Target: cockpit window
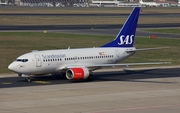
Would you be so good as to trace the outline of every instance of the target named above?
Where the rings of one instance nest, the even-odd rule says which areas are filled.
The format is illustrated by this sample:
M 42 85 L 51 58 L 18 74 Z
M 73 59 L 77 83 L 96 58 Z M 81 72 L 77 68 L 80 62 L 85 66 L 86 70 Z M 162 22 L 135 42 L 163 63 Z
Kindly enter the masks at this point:
M 27 62 L 29 60 L 27 59 L 16 59 L 17 62 Z

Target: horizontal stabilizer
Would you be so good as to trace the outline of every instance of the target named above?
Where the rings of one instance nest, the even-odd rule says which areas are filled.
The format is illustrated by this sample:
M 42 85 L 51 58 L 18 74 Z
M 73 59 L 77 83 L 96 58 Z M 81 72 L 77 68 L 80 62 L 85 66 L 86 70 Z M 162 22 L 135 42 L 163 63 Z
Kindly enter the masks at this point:
M 152 50 L 165 49 L 170 48 L 168 47 L 160 47 L 156 48 L 146 48 L 138 49 L 130 50 L 126 50 L 126 52 L 130 52 L 143 51 Z

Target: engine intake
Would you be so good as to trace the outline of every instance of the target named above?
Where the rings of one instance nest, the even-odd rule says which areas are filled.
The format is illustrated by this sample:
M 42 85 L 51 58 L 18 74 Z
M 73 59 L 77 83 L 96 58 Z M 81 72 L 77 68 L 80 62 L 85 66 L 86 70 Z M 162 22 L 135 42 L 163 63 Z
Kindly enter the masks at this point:
M 87 79 L 88 78 L 90 74 L 88 69 L 86 68 L 71 68 L 66 71 L 66 75 L 67 79 L 72 80 L 80 80 Z

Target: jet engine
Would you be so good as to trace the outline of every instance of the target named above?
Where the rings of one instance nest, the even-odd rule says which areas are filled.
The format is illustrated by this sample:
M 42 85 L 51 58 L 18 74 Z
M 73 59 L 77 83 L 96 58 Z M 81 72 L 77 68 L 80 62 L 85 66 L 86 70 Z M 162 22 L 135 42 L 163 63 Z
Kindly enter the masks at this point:
M 66 75 L 67 79 L 72 80 L 80 80 L 87 79 L 88 78 L 90 74 L 88 69 L 84 67 L 85 68 L 71 68 L 66 71 Z

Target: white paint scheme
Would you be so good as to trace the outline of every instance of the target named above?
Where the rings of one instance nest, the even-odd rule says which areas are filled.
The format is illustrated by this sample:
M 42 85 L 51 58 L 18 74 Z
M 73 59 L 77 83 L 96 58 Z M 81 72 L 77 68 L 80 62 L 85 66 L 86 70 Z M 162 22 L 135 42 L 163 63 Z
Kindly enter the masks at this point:
M 136 7 L 132 12 L 128 18 L 120 31 L 117 36 L 113 41 L 106 44 L 100 47 L 96 48 L 85 48 L 73 49 L 67 48 L 69 49 L 56 50 L 34 51 L 24 54 L 20 56 L 13 62 L 8 66 L 8 68 L 19 75 L 19 76 L 29 78 L 30 75 L 42 75 L 47 74 L 62 73 L 70 80 L 76 80 L 92 78 L 92 72 L 97 69 L 112 67 L 126 67 L 129 65 L 134 65 L 155 64 L 164 64 L 165 62 L 142 63 L 135 63 L 115 64 L 133 55 L 136 51 L 140 51 L 156 49 L 163 49 L 161 48 L 151 48 L 137 49 L 134 47 L 132 47 L 134 42 L 135 34 L 140 8 Z
M 94 48 L 74 49 L 54 50 L 52 50 L 40 51 L 28 53 L 21 56 L 16 59 L 28 59 L 28 62 L 21 62 L 15 61 L 9 65 L 9 69 L 19 74 L 34 75 L 40 74 L 57 73 L 62 71 L 62 70 L 74 67 L 86 67 L 92 70 L 97 69 L 95 68 L 103 67 L 103 64 L 111 64 L 108 66 L 113 66 L 113 64 L 119 62 L 135 53 L 133 52 L 127 52 L 127 50 L 135 50 L 134 46 L 132 49 L 132 47 L 130 48 Z M 50 58 L 46 59 L 42 57 L 45 55 L 59 55 L 61 54 L 66 56 L 59 59 L 62 59 L 59 61 L 49 61 L 45 62 L 42 60 L 53 60 L 53 58 Z M 105 55 L 100 55 L 99 52 L 103 52 L 107 54 Z M 84 57 L 94 57 L 92 58 L 84 59 L 80 59 Z M 102 57 L 105 56 L 110 56 L 106 58 L 95 58 L 98 57 Z M 74 58 L 74 60 L 64 60 L 68 58 Z M 35 58 L 37 57 L 34 56 L 39 56 L 39 60 Z M 102 65 L 100 66 L 99 66 L 100 63 Z M 98 64 L 98 66 L 96 66 L 97 64 Z
M 155 2 L 144 2 L 141 0 L 139 0 L 139 2 L 141 5 L 145 5 L 151 7 L 156 7 L 161 6 Z

